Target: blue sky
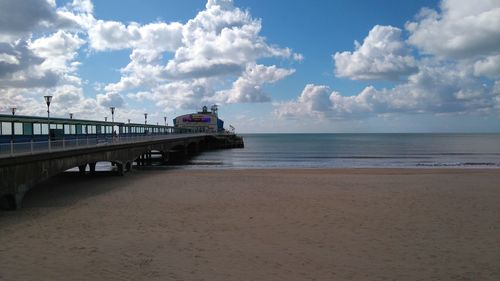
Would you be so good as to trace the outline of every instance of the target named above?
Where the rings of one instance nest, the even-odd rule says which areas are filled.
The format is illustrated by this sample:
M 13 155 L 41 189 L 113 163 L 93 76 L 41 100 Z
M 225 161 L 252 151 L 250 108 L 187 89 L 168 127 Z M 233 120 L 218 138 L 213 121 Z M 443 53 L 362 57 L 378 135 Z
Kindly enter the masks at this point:
M 500 17 L 500 4 L 495 1 L 446 0 L 442 1 L 254 1 L 247 0 L 169 1 L 101 1 L 79 0 L 65 1 L 27 0 L 22 4 L 3 0 L 0 27 L 0 98 L 5 112 L 11 106 L 18 106 L 20 113 L 42 115 L 44 110 L 40 100 L 44 94 L 54 94 L 54 115 L 66 116 L 70 111 L 83 118 L 100 119 L 109 114 L 109 106 L 117 106 L 117 119 L 141 121 L 144 112 L 148 112 L 151 120 L 161 121 L 165 115 L 169 117 L 195 111 L 204 104 L 219 103 L 221 117 L 242 132 L 494 132 L 500 131 L 500 28 L 494 26 Z

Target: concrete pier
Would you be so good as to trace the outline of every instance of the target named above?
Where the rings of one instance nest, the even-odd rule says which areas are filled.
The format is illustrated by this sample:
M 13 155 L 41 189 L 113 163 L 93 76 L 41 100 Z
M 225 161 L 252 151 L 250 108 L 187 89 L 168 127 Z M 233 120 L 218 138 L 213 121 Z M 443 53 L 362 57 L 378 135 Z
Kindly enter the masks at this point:
M 78 167 L 80 173 L 85 174 L 89 165 L 89 175 L 95 173 L 96 163 L 102 161 L 111 162 L 115 167 L 118 175 L 123 175 L 132 169 L 133 161 L 139 166 L 153 165 L 153 161 L 157 159 L 160 164 L 182 164 L 190 157 L 205 150 L 213 149 L 240 148 L 244 147 L 242 138 L 234 135 L 199 135 L 194 136 L 186 135 L 173 138 L 146 140 L 130 143 L 73 149 L 10 157 L 0 158 L 0 209 L 16 209 L 20 208 L 25 193 L 38 183 L 74 167 Z M 153 155 L 161 156 L 153 158 Z

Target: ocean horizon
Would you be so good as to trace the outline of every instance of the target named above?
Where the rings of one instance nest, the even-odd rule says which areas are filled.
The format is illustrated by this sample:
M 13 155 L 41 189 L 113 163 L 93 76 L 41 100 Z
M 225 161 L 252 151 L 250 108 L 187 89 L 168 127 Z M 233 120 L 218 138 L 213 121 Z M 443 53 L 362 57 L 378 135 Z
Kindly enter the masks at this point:
M 238 169 L 253 168 L 424 168 L 454 167 L 471 168 L 500 168 L 500 133 L 306 133 L 279 133 L 275 134 L 261 133 L 253 134 L 241 134 L 245 142 L 245 149 L 238 149 L 207 151 L 195 157 L 186 165 L 178 167 L 190 169 L 234 168 Z

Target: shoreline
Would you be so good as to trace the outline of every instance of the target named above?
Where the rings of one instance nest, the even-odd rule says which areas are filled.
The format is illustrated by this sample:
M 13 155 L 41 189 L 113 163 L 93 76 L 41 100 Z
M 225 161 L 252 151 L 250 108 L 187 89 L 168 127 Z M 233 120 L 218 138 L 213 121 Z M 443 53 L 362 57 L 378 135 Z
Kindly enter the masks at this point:
M 500 205 L 500 173 L 495 169 L 246 169 L 242 170 L 150 169 L 133 172 L 123 177 L 101 175 L 96 177 L 71 175 L 60 176 L 49 180 L 27 194 L 24 208 L 18 212 L 0 212 L 0 280 L 66 280 L 69 275 L 81 280 L 309 280 L 498 280 L 500 276 Z

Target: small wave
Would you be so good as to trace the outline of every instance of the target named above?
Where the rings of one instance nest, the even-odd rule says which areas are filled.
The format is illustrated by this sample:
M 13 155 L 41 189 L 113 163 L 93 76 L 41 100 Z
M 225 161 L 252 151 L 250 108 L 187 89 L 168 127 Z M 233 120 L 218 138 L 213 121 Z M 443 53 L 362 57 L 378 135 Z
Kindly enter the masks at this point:
M 426 167 L 494 167 L 492 166 L 500 167 L 500 163 L 486 162 L 455 162 L 453 163 L 417 163 L 417 166 Z
M 188 163 L 186 164 L 191 165 L 200 165 L 207 166 L 222 165 L 223 163 L 223 161 L 211 161 L 209 160 L 205 161 L 201 160 L 197 160 L 195 161 L 191 161 Z

